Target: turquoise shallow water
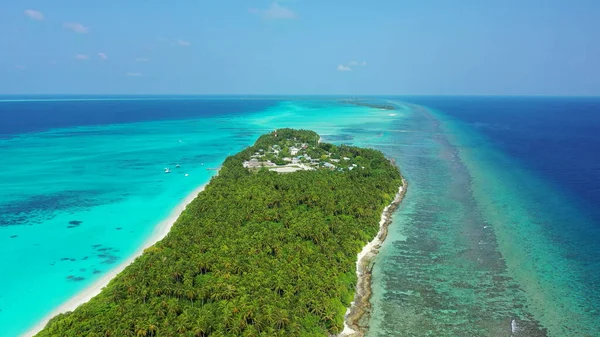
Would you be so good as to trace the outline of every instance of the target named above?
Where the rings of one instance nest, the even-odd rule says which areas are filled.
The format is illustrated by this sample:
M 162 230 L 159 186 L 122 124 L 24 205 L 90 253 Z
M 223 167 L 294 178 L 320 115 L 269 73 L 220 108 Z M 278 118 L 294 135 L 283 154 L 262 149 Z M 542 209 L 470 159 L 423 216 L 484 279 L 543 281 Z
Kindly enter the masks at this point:
M 204 115 L 198 118 L 55 128 L 41 132 L 13 134 L 0 141 L 0 169 L 3 173 L 0 185 L 0 257 L 0 276 L 0 323 L 2 336 L 14 336 L 26 330 L 62 303 L 97 280 L 132 254 L 147 240 L 157 223 L 161 221 L 194 189 L 207 182 L 215 172 L 206 168 L 217 168 L 227 155 L 235 153 L 252 143 L 261 134 L 281 126 L 311 127 L 325 133 L 335 134 L 340 127 L 338 117 L 356 116 L 345 120 L 346 125 L 366 123 L 385 115 L 376 110 L 346 106 L 332 108 L 336 104 L 306 103 L 302 107 L 291 103 L 283 102 L 266 111 Z M 198 102 L 198 109 L 217 109 L 213 103 Z M 173 171 L 169 174 L 163 173 L 166 166 Z
M 598 285 L 594 266 L 597 262 L 597 250 L 586 250 L 589 242 L 576 238 L 577 226 L 593 227 L 594 222 L 571 200 L 563 196 L 559 187 L 541 179 L 520 162 L 507 156 L 475 129 L 441 112 L 414 106 L 409 117 L 394 123 L 398 133 L 393 139 L 394 144 L 382 146 L 383 150 L 397 160 L 411 184 L 405 199 L 397 212 L 388 237 L 375 261 L 372 304 L 373 308 L 368 336 L 597 336 L 600 332 Z
M 322 100 L 271 101 L 251 109 L 230 99 L 221 101 L 180 102 L 191 109 L 178 114 L 174 101 L 159 106 L 156 100 L 144 100 L 139 112 L 127 112 L 75 127 L 69 118 L 53 124 L 52 128 L 15 133 L 0 140 L 0 169 L 3 173 L 0 186 L 0 276 L 0 335 L 14 336 L 26 330 L 54 308 L 89 285 L 132 254 L 181 200 L 215 173 L 205 169 L 217 167 L 228 156 L 253 143 L 258 135 L 280 127 L 306 128 L 320 132 L 324 141 L 374 147 L 397 161 L 411 185 L 375 263 L 369 336 L 596 336 L 600 325 L 596 304 L 600 301 L 592 267 L 596 260 L 584 261 L 572 246 L 585 243 L 570 235 L 570 229 L 547 225 L 559 223 L 594 223 L 560 190 L 493 145 L 480 131 L 444 113 L 396 100 L 384 100 L 398 110 L 383 110 Z M 107 111 L 125 111 L 121 101 L 77 101 L 76 109 L 84 109 L 87 104 L 106 104 L 100 108 Z M 69 104 L 69 101 L 52 101 L 45 104 Z M 515 320 L 517 330 L 512 332 L 511 321 Z M 173 172 L 165 175 L 164 168 L 169 166 Z M 143 112 L 152 110 L 152 118 Z
M 235 132 L 214 132 L 215 128 L 226 126 L 226 121 L 217 119 L 209 121 L 181 121 L 140 123 L 52 130 L 41 133 L 23 135 L 3 142 L 1 152 L 4 159 L 0 165 L 4 177 L 11 177 L 2 181 L 2 222 L 12 224 L 0 228 L 1 248 L 0 274 L 5 275 L 0 282 L 0 324 L 9 328 L 5 335 L 12 337 L 74 294 L 86 287 L 135 251 L 151 233 L 154 225 L 167 216 L 171 210 L 196 187 L 206 182 L 217 171 L 207 171 L 207 167 L 218 167 L 225 156 L 246 146 L 254 138 Z M 170 174 L 162 173 L 166 166 L 174 171 Z

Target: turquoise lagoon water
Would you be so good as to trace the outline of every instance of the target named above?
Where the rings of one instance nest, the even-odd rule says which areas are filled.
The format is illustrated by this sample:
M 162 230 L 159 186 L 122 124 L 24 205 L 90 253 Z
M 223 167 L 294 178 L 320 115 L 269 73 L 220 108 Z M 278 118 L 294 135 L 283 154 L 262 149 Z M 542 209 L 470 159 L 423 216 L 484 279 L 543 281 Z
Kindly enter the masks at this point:
M 209 171 L 204 168 L 218 167 L 225 156 L 241 149 L 254 140 L 253 137 L 228 132 L 216 133 L 214 127 L 225 121 L 170 121 L 59 129 L 16 137 L 3 142 L 1 147 L 3 179 L 0 206 L 4 226 L 0 228 L 1 247 L 0 274 L 4 275 L 0 282 L 0 324 L 9 329 L 2 331 L 8 336 L 14 336 L 48 313 L 55 307 L 90 284 L 130 255 L 148 238 L 156 224 L 167 216 L 172 209 L 195 188 L 207 182 L 216 171 Z M 170 174 L 163 173 L 165 167 L 169 167 L 174 171 Z
M 479 131 L 476 123 L 466 123 L 458 117 L 463 111 L 455 108 L 455 114 L 413 106 L 408 117 L 394 122 L 397 135 L 392 138 L 394 143 L 379 147 L 398 161 L 410 183 L 407 195 L 396 214 L 388 237 L 375 261 L 372 304 L 373 311 L 369 321 L 369 336 L 597 336 L 600 332 L 598 267 L 600 255 L 597 248 L 600 236 L 598 217 L 594 208 L 586 209 L 585 205 L 595 202 L 591 195 L 580 204 L 578 198 L 569 198 L 564 186 L 583 189 L 586 194 L 599 186 L 597 177 L 582 185 L 581 171 L 576 170 L 559 180 L 543 179 L 543 172 L 535 172 L 529 162 L 509 156 L 493 143 L 501 137 L 492 138 Z M 597 144 L 582 142 L 573 146 L 571 158 L 588 162 L 589 168 L 598 165 L 598 159 L 590 156 Z M 538 117 L 531 112 L 506 122 L 505 137 L 500 144 L 520 141 L 510 129 L 519 124 Z M 549 170 L 568 170 L 569 163 L 561 160 L 568 152 L 555 147 L 553 157 L 543 164 Z M 538 133 L 535 129 L 521 131 L 531 135 L 530 141 L 535 144 Z M 524 142 L 519 145 L 536 152 L 535 145 Z M 584 122 L 590 125 L 599 125 L 596 116 Z M 491 119 L 482 107 L 479 119 Z M 551 142 L 555 134 L 539 140 Z M 576 104 L 565 111 L 577 112 Z M 587 132 L 579 125 L 578 134 Z M 556 124 L 569 119 L 563 116 Z
M 191 100 L 185 113 L 178 111 L 180 119 L 170 120 L 173 115 L 154 111 L 123 108 L 120 104 L 144 104 L 144 108 L 161 104 L 166 111 L 174 102 L 125 100 L 121 98 L 117 101 L 105 100 L 46 100 L 33 102 L 20 100 L 0 103 L 0 112 L 4 114 L 4 139 L 0 139 L 0 169 L 3 173 L 0 188 L 0 271 L 0 336 L 15 336 L 22 333 L 61 304 L 93 283 L 132 254 L 148 239 L 155 227 L 192 191 L 209 180 L 217 172 L 206 168 L 217 168 L 226 157 L 253 143 L 258 136 L 278 126 L 314 126 L 321 131 L 333 132 L 340 126 L 338 117 L 355 116 L 345 122 L 350 125 L 380 118 L 380 111 L 349 106 L 312 108 L 285 102 L 261 104 L 258 111 L 244 110 L 247 103 L 225 100 Z M 89 113 L 101 101 L 108 116 L 97 117 L 92 121 L 74 115 Z M 31 126 L 18 117 L 6 121 L 14 111 L 32 114 L 39 118 Z M 9 125 L 16 129 L 24 125 L 34 132 L 8 133 Z M 18 104 L 36 104 L 36 110 L 31 112 Z M 152 112 L 159 121 L 132 122 L 147 119 Z M 54 117 L 46 115 L 40 109 L 63 114 Z M 163 173 L 168 166 L 173 173 Z M 115 110 L 121 114 L 109 116 Z
M 134 253 L 161 220 L 194 189 L 207 182 L 215 172 L 205 169 L 216 167 L 227 157 L 252 143 L 261 134 L 280 127 L 308 128 L 319 132 L 325 141 L 375 147 L 398 162 L 410 184 L 406 197 L 396 214 L 388 237 L 375 261 L 373 284 L 372 313 L 367 322 L 370 336 L 597 336 L 599 330 L 597 274 L 593 268 L 596 258 L 586 260 L 581 257 L 593 255 L 594 230 L 585 238 L 576 237 L 580 231 L 549 225 L 567 223 L 599 225 L 572 197 L 497 145 L 485 133 L 444 110 L 437 111 L 409 103 L 411 99 L 377 99 L 396 106 L 396 111 L 341 104 L 332 100 L 269 100 L 260 103 L 227 99 L 175 101 L 153 100 L 136 101 L 120 98 L 116 100 L 45 101 L 34 113 L 43 120 L 30 129 L 7 133 L 23 125 L 13 120 L 0 143 L 2 177 L 0 190 L 0 275 L 10 275 L 0 279 L 0 335 L 16 336 Z M 93 119 L 80 117 L 83 111 L 121 112 Z M 63 119 L 42 114 L 41 108 L 64 112 Z M 12 101 L 12 109 L 27 109 L 14 104 L 32 104 Z M 173 169 L 171 174 L 162 173 L 165 167 Z

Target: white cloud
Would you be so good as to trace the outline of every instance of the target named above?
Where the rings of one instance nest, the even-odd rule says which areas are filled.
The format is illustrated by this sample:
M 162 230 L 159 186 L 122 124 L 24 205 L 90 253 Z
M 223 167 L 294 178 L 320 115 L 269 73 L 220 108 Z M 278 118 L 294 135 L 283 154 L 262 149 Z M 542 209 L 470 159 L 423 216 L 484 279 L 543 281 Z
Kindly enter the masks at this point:
M 351 71 L 356 68 L 360 67 L 364 67 L 367 65 L 366 61 L 359 62 L 357 61 L 351 61 L 345 64 L 340 64 L 337 66 L 337 70 L 340 71 Z
M 262 11 L 264 17 L 268 19 L 292 19 L 296 18 L 295 12 L 287 8 L 280 5 L 276 2 L 273 2 L 267 10 Z M 252 8 L 251 12 L 260 13 L 261 11 L 253 9 Z
M 76 54 L 75 57 L 77 60 L 88 60 L 89 58 L 89 56 L 84 54 Z
M 24 14 L 30 18 L 36 20 L 44 20 L 45 17 L 44 16 L 42 12 L 30 9 L 24 11 Z
M 178 39 L 177 42 L 180 46 L 182 46 L 186 47 L 191 45 L 192 44 L 188 41 L 182 40 L 183 39 Z
M 138 72 L 128 72 L 127 74 L 126 72 L 126 76 L 131 77 L 142 77 L 142 74 Z
M 144 62 L 148 62 L 151 61 L 147 58 L 139 57 L 135 59 L 135 61 L 140 63 Z
M 101 59 L 106 60 L 108 59 L 108 56 L 104 53 L 98 53 L 98 55 Z
M 192 45 L 193 44 L 189 41 L 179 38 L 176 39 L 172 38 L 168 38 L 164 36 L 161 35 L 156 39 L 159 44 L 162 44 L 174 46 L 188 47 Z M 155 46 L 146 46 L 144 49 L 151 51 L 155 50 Z
M 363 66 L 363 67 L 367 65 L 366 61 L 359 62 L 357 61 L 349 61 L 347 65 L 352 67 Z
M 72 22 L 68 22 L 63 24 L 63 27 L 67 29 L 71 30 L 77 33 L 82 34 L 89 32 L 89 27 L 87 27 L 79 23 Z

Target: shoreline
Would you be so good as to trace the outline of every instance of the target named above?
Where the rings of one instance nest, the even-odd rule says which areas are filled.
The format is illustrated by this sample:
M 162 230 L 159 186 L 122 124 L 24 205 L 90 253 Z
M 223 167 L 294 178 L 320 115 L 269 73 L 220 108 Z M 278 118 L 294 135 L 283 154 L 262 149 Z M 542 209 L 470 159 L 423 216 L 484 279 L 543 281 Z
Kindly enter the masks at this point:
M 157 224 L 154 229 L 150 237 L 129 257 L 92 284 L 69 299 L 39 321 L 22 335 L 24 337 L 31 337 L 42 331 L 49 321 L 51 319 L 59 314 L 74 310 L 79 306 L 89 301 L 101 292 L 103 288 L 107 286 L 109 282 L 128 266 L 148 248 L 155 244 L 166 236 L 180 215 L 193 200 L 204 190 L 208 183 L 205 183 L 195 189 L 180 202 L 171 212 L 168 217 Z
M 384 208 L 379 223 L 380 227 L 379 231 L 373 240 L 367 243 L 357 255 L 356 272 L 358 277 L 356 290 L 354 298 L 346 312 L 344 319 L 344 330 L 338 334 L 337 337 L 363 337 L 368 326 L 361 324 L 361 320 L 366 316 L 370 314 L 370 298 L 372 293 L 371 284 L 373 260 L 378 253 L 379 249 L 386 238 L 388 233 L 388 228 L 392 221 L 392 216 L 402 201 L 406 192 L 408 184 L 406 180 L 402 176 L 402 185 L 399 189 L 392 202 Z

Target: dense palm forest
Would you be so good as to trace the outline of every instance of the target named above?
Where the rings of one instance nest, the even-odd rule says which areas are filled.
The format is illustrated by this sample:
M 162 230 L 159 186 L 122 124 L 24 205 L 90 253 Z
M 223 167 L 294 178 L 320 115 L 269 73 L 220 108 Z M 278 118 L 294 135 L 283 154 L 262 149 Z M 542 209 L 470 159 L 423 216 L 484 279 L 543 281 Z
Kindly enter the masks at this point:
M 317 143 L 318 135 L 312 131 L 281 129 L 259 138 L 254 146 L 226 159 L 219 173 L 187 208 L 164 239 L 148 249 L 120 274 L 97 296 L 74 311 L 54 317 L 38 336 L 249 336 L 325 336 L 342 331 L 345 312 L 353 298 L 357 280 L 355 272 L 357 252 L 377 234 L 379 220 L 384 207 L 391 202 L 401 183 L 399 170 L 378 151 L 354 147 Z M 341 157 L 358 164 L 355 170 L 323 168 L 280 174 L 265 169 L 249 170 L 241 165 L 255 153 L 278 144 L 282 149 L 292 141 L 311 145 L 307 149 Z

